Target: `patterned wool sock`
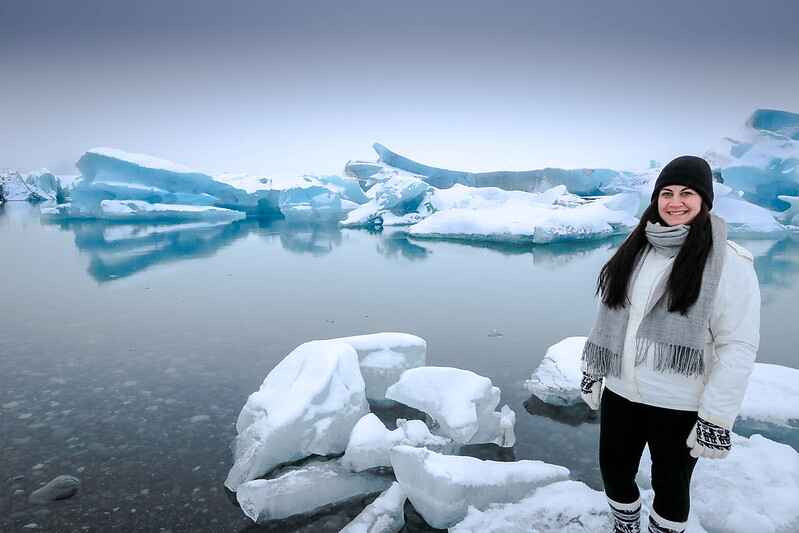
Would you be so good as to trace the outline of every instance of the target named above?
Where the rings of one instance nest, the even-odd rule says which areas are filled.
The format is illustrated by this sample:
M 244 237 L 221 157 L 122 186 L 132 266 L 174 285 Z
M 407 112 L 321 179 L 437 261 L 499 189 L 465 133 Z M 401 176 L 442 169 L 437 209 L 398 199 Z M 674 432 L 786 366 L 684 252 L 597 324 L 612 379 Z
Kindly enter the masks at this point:
M 611 510 L 613 521 L 613 533 L 640 533 L 640 520 L 641 502 L 640 497 L 634 502 L 628 504 L 616 502 L 608 498 L 608 502 Z
M 649 533 L 681 533 L 685 532 L 687 525 L 687 521 L 683 522 L 675 522 L 662 518 L 653 507 L 650 511 L 648 530 Z

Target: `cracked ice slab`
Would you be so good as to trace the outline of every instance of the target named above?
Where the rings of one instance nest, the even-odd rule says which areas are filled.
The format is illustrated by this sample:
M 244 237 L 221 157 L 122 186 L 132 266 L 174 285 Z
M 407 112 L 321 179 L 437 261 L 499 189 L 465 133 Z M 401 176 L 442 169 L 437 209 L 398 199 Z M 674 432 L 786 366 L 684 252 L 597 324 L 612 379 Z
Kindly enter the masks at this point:
M 258 524 L 299 514 L 307 513 L 324 506 L 341 502 L 354 497 L 383 491 L 393 483 L 391 477 L 370 473 L 354 473 L 342 465 L 338 459 L 325 461 L 311 461 L 301 467 L 289 469 L 274 478 L 249 481 L 239 486 L 236 497 L 245 515 Z
M 234 491 L 243 483 L 265 474 L 280 464 L 295 461 L 314 454 L 321 455 L 339 454 L 344 452 L 352 429 L 360 418 L 369 412 L 365 394 L 365 385 L 358 366 L 357 352 L 348 343 L 329 341 L 311 341 L 298 346 L 268 374 L 258 391 L 250 395 L 238 418 L 236 425 L 237 435 L 234 444 L 234 463 L 224 484 Z
M 391 467 L 390 452 L 395 445 L 408 445 L 427 448 L 440 452 L 453 452 L 458 446 L 449 439 L 431 434 L 425 423 L 419 420 L 411 420 L 397 419 L 397 429 L 392 431 L 387 429 L 375 414 L 369 413 L 359 420 L 353 429 L 344 455 L 341 462 L 352 470 L 357 472 L 376 467 Z
M 415 368 L 405 371 L 397 382 L 386 390 L 386 398 L 399 402 L 424 412 L 434 419 L 438 426 L 436 432 L 461 444 L 495 442 L 508 446 L 513 446 L 513 425 L 515 421 L 515 414 L 506 405 L 501 412 L 494 412 L 500 400 L 500 389 L 494 386 L 489 378 L 481 376 L 473 372 L 456 368 L 427 366 Z
M 407 498 L 399 483 L 395 482 L 339 532 L 341 533 L 397 533 L 405 526 L 404 505 Z
M 397 479 L 414 507 L 431 527 L 442 528 L 450 527 L 465 518 L 468 508 L 485 509 L 492 503 L 518 502 L 540 486 L 567 479 L 570 471 L 564 467 L 531 460 L 508 462 L 485 461 L 470 457 L 441 455 L 426 449 L 407 446 L 396 446 L 391 453 L 391 462 Z

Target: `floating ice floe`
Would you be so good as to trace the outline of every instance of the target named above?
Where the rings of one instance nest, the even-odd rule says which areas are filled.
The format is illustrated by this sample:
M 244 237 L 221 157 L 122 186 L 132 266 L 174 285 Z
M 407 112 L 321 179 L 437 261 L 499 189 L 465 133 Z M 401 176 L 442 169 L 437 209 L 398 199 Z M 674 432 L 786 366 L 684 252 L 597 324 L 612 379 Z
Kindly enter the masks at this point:
M 375 414 L 369 413 L 359 420 L 353 429 L 344 455 L 342 459 L 342 464 L 356 472 L 376 467 L 386 467 L 391 466 L 390 457 L 390 449 L 397 445 L 407 445 L 425 447 L 438 452 L 448 453 L 454 451 L 458 446 L 450 439 L 431 434 L 425 423 L 419 420 L 397 419 L 397 429 L 391 431 L 387 429 Z
M 724 138 L 718 147 L 706 153 L 705 158 L 720 172 L 725 184 L 744 193 L 744 198 L 759 205 L 775 209 L 784 209 L 785 205 L 778 199 L 778 195 L 799 196 L 799 114 L 776 110 L 757 109 L 749 118 L 740 134 L 733 138 Z
M 511 448 L 515 442 L 514 430 L 515 414 L 506 404 L 499 413 L 495 411 L 500 399 L 500 389 L 492 385 L 490 379 L 466 370 L 444 367 L 419 367 L 405 371 L 397 383 L 387 389 L 386 398 L 399 402 L 422 411 L 429 415 L 437 425 L 433 431 L 462 444 L 494 443 Z
M 311 455 L 339 454 L 344 452 L 352 429 L 360 418 L 369 412 L 365 394 L 365 385 L 358 366 L 358 355 L 351 345 L 342 342 L 312 341 L 303 344 L 296 348 L 269 373 L 258 391 L 250 395 L 236 422 L 237 435 L 234 445 L 234 463 L 224 484 L 234 492 L 243 483 L 263 475 L 278 465 L 298 460 Z
M 397 533 L 405 526 L 404 505 L 407 498 L 399 483 L 395 482 L 339 532 L 341 533 Z
M 542 244 L 551 242 L 600 238 L 628 232 L 639 222 L 634 213 L 638 210 L 639 200 L 638 195 L 633 193 L 624 193 L 570 206 L 540 202 L 533 198 L 527 199 L 514 198 L 491 207 L 473 208 L 453 208 L 435 212 L 407 230 L 412 237 L 478 240 L 491 242 L 530 243 Z M 536 196 L 532 193 L 516 193 Z
M 572 405 L 580 402 L 581 398 L 579 385 L 582 376 L 580 355 L 587 339 L 586 337 L 568 337 L 548 348 L 542 361 L 533 373 L 530 379 L 525 382 L 527 390 L 543 401 L 553 405 Z
M 345 501 L 354 497 L 384 491 L 392 484 L 392 477 L 366 472 L 355 474 L 342 465 L 339 460 L 312 460 L 300 467 L 288 469 L 272 478 L 249 481 L 239 486 L 236 495 L 237 500 L 246 516 L 257 523 L 286 518 L 293 515 L 307 513 L 324 506 Z
M 93 218 L 136 222 L 183 221 L 229 222 L 245 218 L 245 213 L 238 211 L 210 206 L 151 203 L 139 200 L 101 200 L 98 211 L 93 212 Z M 72 205 L 70 202 L 42 208 L 41 213 L 43 217 L 53 219 L 69 218 L 73 216 Z
M 699 460 L 692 476 L 691 514 L 706 530 L 716 533 L 786 533 L 799 531 L 799 453 L 789 446 L 772 441 L 760 435 L 754 435 L 748 438 L 733 434 L 732 449 L 724 460 Z M 639 485 L 646 489 L 651 489 L 651 458 L 647 449 L 642 458 L 637 478 Z
M 351 345 L 358 354 L 361 372 L 366 384 L 366 395 L 369 400 L 379 403 L 387 401 L 385 395 L 387 388 L 397 382 L 403 372 L 408 369 L 423 366 L 426 362 L 426 353 L 427 345 L 425 340 L 417 336 L 404 333 L 384 332 L 380 333 L 338 338 L 330 341 L 343 342 Z
M 429 525 L 438 528 L 451 527 L 465 517 L 469 508 L 486 509 L 492 503 L 518 502 L 538 487 L 569 478 L 569 472 L 567 468 L 538 461 L 525 461 L 507 462 L 485 461 L 470 457 L 441 455 L 426 449 L 407 446 L 396 446 L 391 453 L 391 462 L 397 479 L 414 507 Z

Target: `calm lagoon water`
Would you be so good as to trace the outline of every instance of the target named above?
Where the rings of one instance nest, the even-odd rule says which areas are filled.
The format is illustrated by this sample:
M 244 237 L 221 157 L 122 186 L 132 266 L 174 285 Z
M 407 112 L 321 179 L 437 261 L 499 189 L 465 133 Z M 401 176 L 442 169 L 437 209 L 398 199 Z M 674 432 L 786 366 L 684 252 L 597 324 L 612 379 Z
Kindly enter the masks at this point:
M 283 222 L 246 221 L 225 225 L 139 225 L 84 222 L 55 225 L 41 224 L 37 207 L 16 203 L 0 208 L 0 425 L 0 481 L 0 531 L 17 531 L 32 523 L 45 532 L 164 531 L 338 531 L 369 499 L 280 523 L 254 527 L 226 495 L 222 485 L 231 463 L 230 444 L 238 411 L 274 365 L 295 347 L 308 340 L 385 331 L 411 332 L 428 340 L 428 364 L 464 368 L 489 377 L 502 389 L 502 401 L 517 411 L 517 444 L 511 453 L 492 446 L 475 446 L 466 453 L 492 459 L 539 459 L 569 466 L 574 477 L 601 488 L 596 461 L 598 426 L 582 405 L 565 411 L 546 407 L 528 394 L 522 385 L 551 345 L 567 336 L 588 334 L 594 315 L 593 287 L 596 274 L 619 240 L 539 247 L 479 246 L 468 243 L 410 240 L 399 231 L 376 233 L 332 227 L 292 227 Z M 795 309 L 799 294 L 799 242 L 789 239 L 780 241 L 741 241 L 754 252 L 764 300 L 759 361 L 799 367 L 799 328 L 795 327 Z M 77 475 L 83 483 L 76 496 L 44 507 L 27 504 L 28 493 L 59 474 Z M 768 435 L 799 448 L 797 432 L 766 431 Z M 426 531 L 410 511 L 407 531 Z

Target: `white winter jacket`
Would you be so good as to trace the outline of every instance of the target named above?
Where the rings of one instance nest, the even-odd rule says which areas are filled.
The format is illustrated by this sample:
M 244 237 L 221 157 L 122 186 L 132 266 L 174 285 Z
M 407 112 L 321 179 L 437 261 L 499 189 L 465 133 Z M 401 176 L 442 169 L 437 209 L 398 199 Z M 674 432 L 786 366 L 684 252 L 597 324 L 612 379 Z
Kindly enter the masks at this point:
M 652 354 L 648 354 L 646 363 L 635 366 L 635 336 L 644 311 L 657 283 L 673 260 L 649 247 L 643 260 L 639 274 L 630 288 L 629 319 L 622 357 L 622 372 L 620 377 L 605 376 L 605 387 L 631 401 L 676 410 L 697 411 L 700 417 L 730 430 L 740 408 L 754 363 L 759 343 L 760 311 L 760 292 L 751 254 L 743 247 L 729 241 L 713 307 L 708 322 L 704 359 L 704 375 L 694 376 L 655 371 L 651 366 Z

